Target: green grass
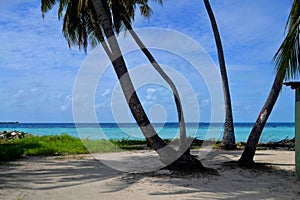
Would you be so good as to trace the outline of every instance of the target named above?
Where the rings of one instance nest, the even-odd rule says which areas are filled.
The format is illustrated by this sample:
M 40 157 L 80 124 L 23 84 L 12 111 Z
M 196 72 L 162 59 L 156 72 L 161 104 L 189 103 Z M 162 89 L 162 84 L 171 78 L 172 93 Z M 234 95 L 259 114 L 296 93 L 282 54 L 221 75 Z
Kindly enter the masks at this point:
M 122 150 L 118 146 L 114 144 L 110 141 L 104 140 L 88 140 L 86 139 L 82 141 L 89 153 L 96 153 L 113 152 L 118 152 Z
M 13 160 L 19 158 L 23 155 L 28 156 L 52 156 L 56 155 L 79 154 L 95 153 L 97 152 L 101 153 L 106 152 L 116 152 L 122 150 L 115 145 L 109 141 L 103 140 L 84 140 L 82 141 L 78 138 L 73 137 L 66 134 L 50 136 L 37 136 L 27 135 L 23 138 L 19 139 L 9 140 L 2 141 L 0 145 L 0 161 Z
M 124 138 L 120 140 L 111 140 L 109 141 L 118 147 L 124 150 L 140 150 L 145 149 L 146 145 L 147 147 L 147 142 L 144 140 L 131 140 Z
M 20 158 L 23 155 L 24 151 L 24 150 L 17 145 L 11 144 L 0 144 L 0 161 L 4 161 L 13 160 Z
M 0 146 L 0 161 L 4 161 L 13 160 L 17 159 L 23 156 L 55 156 L 59 155 L 80 154 L 96 153 L 113 152 L 118 152 L 124 150 L 138 150 L 145 149 L 147 145 L 145 140 L 131 140 L 127 139 L 115 140 L 90 140 L 86 139 L 82 140 L 78 138 L 71 136 L 67 134 L 48 136 L 34 136 L 27 133 L 25 136 L 19 139 L 10 139 L 2 140 Z
M 58 155 L 81 154 L 95 153 L 114 152 L 118 152 L 124 150 L 139 150 L 147 148 L 147 142 L 144 140 L 131 140 L 127 139 L 115 140 L 87 140 L 89 139 L 82 140 L 78 138 L 71 136 L 67 134 L 47 136 L 34 136 L 29 134 L 25 134 L 24 137 L 17 139 L 2 139 L 0 142 L 0 161 L 14 160 L 19 158 L 23 156 L 54 156 Z M 195 149 L 199 149 L 204 141 L 202 140 L 194 139 L 191 148 Z M 179 142 L 179 140 L 173 140 L 172 144 L 176 146 Z M 217 141 L 211 141 L 216 147 L 220 145 L 219 143 L 215 144 Z M 165 140 L 166 143 L 170 143 L 172 140 Z

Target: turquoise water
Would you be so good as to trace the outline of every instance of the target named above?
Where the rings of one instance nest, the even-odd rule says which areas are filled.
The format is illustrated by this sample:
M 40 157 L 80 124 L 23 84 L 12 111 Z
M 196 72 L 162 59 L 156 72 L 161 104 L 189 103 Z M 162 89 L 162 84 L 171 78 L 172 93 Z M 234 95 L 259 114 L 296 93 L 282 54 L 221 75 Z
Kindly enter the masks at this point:
M 76 137 L 94 139 L 144 139 L 142 134 L 137 125 L 133 124 L 117 124 L 113 123 L 93 124 L 82 124 L 76 125 L 72 123 L 22 123 L 18 124 L 0 124 L 0 131 L 9 130 L 14 130 L 21 131 L 41 136 L 44 135 L 55 135 L 65 133 Z M 278 141 L 287 138 L 291 139 L 294 138 L 294 123 L 269 123 L 265 126 L 260 142 Z M 187 126 L 187 132 L 188 136 L 192 136 L 201 139 L 221 139 L 223 130 L 222 124 L 197 123 L 189 123 Z M 170 139 L 178 137 L 178 127 L 176 123 L 167 123 L 165 124 L 154 124 L 155 128 L 161 137 L 165 139 Z M 246 141 L 253 125 L 252 123 L 235 123 L 235 134 L 237 142 Z

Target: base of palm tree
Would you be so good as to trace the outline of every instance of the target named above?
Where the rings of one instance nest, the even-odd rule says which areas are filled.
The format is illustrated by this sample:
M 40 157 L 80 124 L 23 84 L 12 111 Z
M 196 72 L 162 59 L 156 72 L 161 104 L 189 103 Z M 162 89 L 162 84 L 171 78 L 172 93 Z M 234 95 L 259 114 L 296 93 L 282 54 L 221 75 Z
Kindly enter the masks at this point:
M 236 144 L 222 144 L 220 147 L 221 149 L 226 150 L 237 150 L 238 149 Z
M 241 157 L 238 162 L 240 166 L 251 166 L 255 164 L 254 160 L 255 150 L 254 150 L 248 146 L 245 146 L 245 148 L 243 152 Z
M 211 169 L 204 167 L 200 160 L 198 160 L 195 156 L 188 154 L 184 154 L 175 161 L 164 168 L 172 171 L 183 172 L 204 172 L 211 171 Z

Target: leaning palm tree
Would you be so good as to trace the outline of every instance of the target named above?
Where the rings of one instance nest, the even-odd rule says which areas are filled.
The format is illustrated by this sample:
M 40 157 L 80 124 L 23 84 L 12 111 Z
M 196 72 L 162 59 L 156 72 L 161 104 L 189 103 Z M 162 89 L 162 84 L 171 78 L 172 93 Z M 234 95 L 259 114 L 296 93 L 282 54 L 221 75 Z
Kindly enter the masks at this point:
M 138 1 L 141 4 L 140 7 L 141 14 L 145 17 L 149 18 L 151 16 L 152 12 L 151 8 L 148 6 L 147 1 L 128 0 L 124 0 L 120 1 L 110 0 L 109 4 L 113 14 L 113 20 L 114 28 L 118 34 L 123 24 L 131 35 L 154 68 L 162 77 L 169 85 L 172 90 L 177 112 L 179 127 L 180 143 L 178 151 L 182 153 L 189 153 L 190 151 L 189 145 L 187 141 L 186 130 L 184 116 L 182 107 L 182 103 L 178 92 L 176 87 L 174 83 L 170 78 L 163 70 L 143 43 L 139 37 L 135 32 L 131 26 L 131 22 L 134 20 L 135 12 L 135 5 Z M 104 39 L 102 35 L 96 20 L 93 15 L 82 12 L 81 14 L 90 18 L 93 27 L 97 33 L 95 35 L 97 39 L 92 42 L 94 47 L 98 41 L 103 43 Z M 74 28 L 70 28 L 67 26 L 75 26 L 79 24 L 74 21 L 74 16 L 66 21 L 65 20 L 63 31 L 67 37 L 70 30 L 74 30 Z M 74 42 L 74 38 L 70 38 L 70 43 Z M 162 4 L 162 1 L 158 0 L 158 4 Z M 87 44 L 87 42 L 82 42 L 82 44 Z M 105 49 L 107 49 L 107 45 L 105 45 Z M 85 29 L 80 28 L 81 31 Z M 86 52 L 86 45 L 84 48 Z M 110 52 L 106 51 L 108 54 Z M 82 24 L 85 25 L 85 23 Z
M 299 32 L 300 24 L 300 0 L 294 0 L 288 19 L 285 30 L 288 32 L 284 40 L 279 49 L 274 56 L 273 61 L 277 70 L 276 76 L 270 92 L 268 97 L 256 121 L 248 138 L 247 143 L 240 159 L 239 160 L 240 165 L 250 165 L 254 163 L 254 160 L 253 160 L 258 142 L 264 127 L 273 108 L 279 95 L 282 88 L 283 82 L 285 79 L 296 78 L 299 76 L 300 70 L 299 66 L 300 56 L 300 36 Z
M 131 26 L 130 22 L 123 16 L 122 19 L 126 27 L 135 41 L 148 59 L 152 65 L 156 70 L 169 85 L 173 93 L 173 96 L 175 101 L 179 126 L 180 143 L 178 151 L 184 153 L 189 153 L 190 149 L 187 140 L 185 123 L 183 111 L 182 107 L 182 103 L 180 98 L 179 93 L 174 83 L 167 74 L 166 74 L 147 48 L 136 33 Z
M 129 0 L 125 0 L 121 1 L 111 1 L 111 8 L 113 13 L 116 13 L 116 16 L 114 18 L 114 24 L 118 24 L 118 28 L 123 23 L 126 28 L 129 32 L 141 50 L 155 69 L 167 83 L 170 87 L 172 91 L 175 102 L 177 113 L 179 127 L 180 143 L 178 151 L 182 153 L 188 153 L 189 155 L 190 149 L 187 140 L 185 122 L 182 106 L 182 103 L 180 98 L 179 93 L 174 83 L 168 75 L 164 71 L 145 45 L 137 34 L 132 28 L 131 23 L 133 21 L 134 13 L 133 2 Z M 141 13 L 143 16 L 148 18 L 151 16 L 152 12 L 151 8 L 146 5 L 140 7 Z M 159 4 L 162 4 L 162 1 L 158 1 Z
M 124 60 L 115 35 L 118 25 L 113 24 L 112 15 L 108 2 L 105 0 L 95 0 L 91 1 L 77 0 L 70 1 L 64 0 L 59 1 L 59 17 L 65 8 L 63 32 L 68 41 L 69 45 L 77 45 L 81 48 L 87 48 L 89 38 L 92 44 L 98 40 L 99 40 L 111 61 L 118 78 L 125 97 L 133 116 L 143 133 L 147 141 L 159 155 L 162 162 L 166 164 L 171 164 L 170 167 L 174 169 L 183 167 L 187 168 L 192 165 L 200 170 L 204 168 L 201 162 L 189 154 L 180 155 L 174 149 L 167 145 L 157 134 L 150 122 L 141 104 L 131 80 Z M 42 9 L 43 13 L 51 9 L 56 2 L 52 0 L 42 0 Z
M 166 74 L 147 48 L 133 29 L 130 23 L 134 20 L 135 12 L 135 5 L 138 1 L 141 4 L 140 7 L 141 14 L 145 17 L 149 18 L 151 16 L 152 12 L 151 8 L 148 6 L 147 1 L 128 0 L 124 0 L 120 1 L 110 0 L 109 4 L 113 14 L 113 20 L 114 28 L 118 34 L 123 24 L 124 25 L 140 48 L 154 68 L 169 85 L 172 91 L 176 107 L 179 126 L 180 143 L 178 152 L 190 154 L 190 149 L 187 140 L 185 123 L 181 100 L 178 92 L 176 87 L 174 83 L 167 74 Z M 93 16 L 94 15 L 90 15 L 94 28 L 97 29 L 97 23 Z M 159 4 L 162 4 L 162 1 L 157 0 Z M 103 38 L 98 41 L 103 42 Z M 100 32 L 98 29 L 98 33 Z M 66 23 L 69 24 L 70 22 Z M 66 30 L 69 31 L 69 29 Z
M 217 47 L 218 57 L 219 62 L 223 88 L 224 93 L 225 113 L 225 117 L 224 132 L 221 147 L 225 149 L 236 149 L 235 139 L 234 128 L 232 110 L 230 94 L 228 79 L 227 75 L 225 62 L 222 44 L 215 17 L 214 16 L 213 11 L 209 2 L 209 0 L 204 0 L 204 2 L 212 27 L 216 44 Z

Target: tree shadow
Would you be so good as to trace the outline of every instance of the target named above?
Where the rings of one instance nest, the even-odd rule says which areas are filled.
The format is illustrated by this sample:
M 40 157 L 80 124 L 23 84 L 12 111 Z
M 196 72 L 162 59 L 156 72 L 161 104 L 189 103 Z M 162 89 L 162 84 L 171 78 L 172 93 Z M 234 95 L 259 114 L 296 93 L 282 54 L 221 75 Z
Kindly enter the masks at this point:
M 38 190 L 46 190 L 77 185 L 100 181 L 118 176 L 123 173 L 106 166 L 94 159 L 72 159 L 74 158 L 67 159 L 60 157 L 31 157 L 28 159 L 25 158 L 17 161 L 9 162 L 0 166 L 0 188 L 13 189 L 28 189 L 28 183 L 30 183 L 32 188 Z
M 239 166 L 237 161 L 241 152 L 230 152 L 222 151 L 213 153 L 206 158 L 204 164 L 218 170 L 218 174 L 208 173 L 187 173 L 173 172 L 166 170 L 159 170 L 155 172 L 139 174 L 125 174 L 114 183 L 119 186 L 101 192 L 104 193 L 116 193 L 129 187 L 142 184 L 144 188 L 151 188 L 152 190 L 145 189 L 148 195 L 155 197 L 160 196 L 164 196 L 169 197 L 173 195 L 185 195 L 184 197 L 188 199 L 265 199 L 269 198 L 276 199 L 300 199 L 300 182 L 296 180 L 295 175 L 293 171 L 284 169 L 279 167 L 287 166 L 292 167 L 294 163 L 264 163 L 258 162 L 254 165 L 250 167 L 243 167 Z M 217 158 L 219 162 L 214 161 L 214 158 Z M 153 190 L 153 185 L 156 185 Z
M 300 182 L 296 180 L 293 171 L 282 169 L 283 166 L 292 166 L 294 163 L 259 163 L 257 166 L 250 168 L 241 167 L 235 164 L 240 155 L 240 152 L 215 151 L 207 155 L 203 162 L 206 167 L 217 169 L 218 175 L 211 173 L 190 173 L 174 172 L 167 170 L 157 170 L 152 172 L 142 173 L 127 173 L 118 171 L 107 166 L 95 159 L 83 157 L 57 159 L 53 158 L 33 157 L 19 161 L 10 162 L 8 165 L 0 165 L 0 188 L 8 188 L 16 190 L 20 189 L 31 190 L 39 190 L 46 191 L 59 188 L 66 188 L 72 186 L 80 186 L 89 183 L 106 181 L 106 188 L 97 188 L 97 193 L 101 194 L 106 194 L 112 197 L 119 195 L 121 191 L 132 189 L 145 194 L 148 196 L 169 198 L 171 196 L 183 195 L 188 199 L 207 199 L 211 198 L 218 199 L 264 199 L 268 198 L 277 199 L 300 199 Z M 131 160 L 138 160 L 141 156 L 128 154 Z

